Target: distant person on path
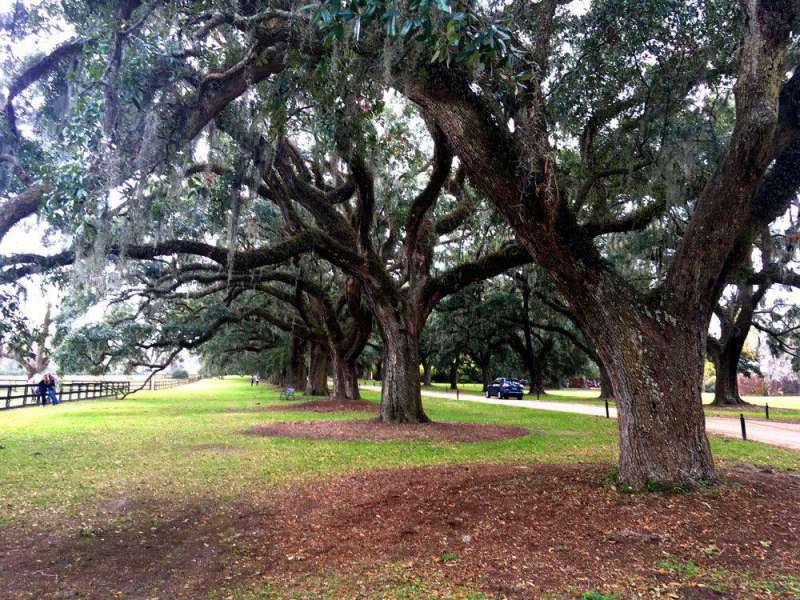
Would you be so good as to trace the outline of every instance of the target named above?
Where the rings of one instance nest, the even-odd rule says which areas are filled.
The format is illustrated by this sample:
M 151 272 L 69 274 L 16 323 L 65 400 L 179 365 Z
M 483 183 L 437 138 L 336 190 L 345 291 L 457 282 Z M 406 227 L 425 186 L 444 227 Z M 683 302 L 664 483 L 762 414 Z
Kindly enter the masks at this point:
M 250 379 L 251 387 L 255 384 L 255 376 L 253 375 L 251 375 Z

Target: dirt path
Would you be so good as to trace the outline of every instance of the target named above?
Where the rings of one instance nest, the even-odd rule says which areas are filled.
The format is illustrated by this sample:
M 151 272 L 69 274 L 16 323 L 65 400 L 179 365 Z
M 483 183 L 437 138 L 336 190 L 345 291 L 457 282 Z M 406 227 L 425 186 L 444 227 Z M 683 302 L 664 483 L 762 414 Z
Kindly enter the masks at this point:
M 752 419 L 746 419 L 747 439 L 789 449 L 800 450 L 800 424 L 793 424 Z M 532 409 L 598 416 L 605 416 L 605 407 L 569 402 L 557 402 L 542 400 L 505 400 L 489 398 L 474 394 L 459 393 L 459 400 Z M 706 428 L 709 433 L 735 438 L 741 438 L 740 424 L 738 418 L 714 417 L 706 417 Z M 456 395 L 452 393 L 423 390 L 422 394 L 429 397 L 456 400 Z M 377 391 L 382 389 L 378 386 L 362 385 L 362 389 Z M 617 414 L 616 408 L 611 407 L 609 411 L 612 418 L 616 418 Z

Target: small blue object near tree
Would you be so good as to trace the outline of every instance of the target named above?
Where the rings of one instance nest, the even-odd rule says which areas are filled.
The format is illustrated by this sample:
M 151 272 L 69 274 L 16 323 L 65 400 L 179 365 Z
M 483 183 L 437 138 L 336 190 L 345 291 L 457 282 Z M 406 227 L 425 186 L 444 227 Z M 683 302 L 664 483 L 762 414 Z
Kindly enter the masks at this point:
M 287 400 L 293 398 L 294 398 L 295 392 L 295 388 L 289 387 L 282 392 L 281 393 L 280 398 L 281 400 L 285 399 Z

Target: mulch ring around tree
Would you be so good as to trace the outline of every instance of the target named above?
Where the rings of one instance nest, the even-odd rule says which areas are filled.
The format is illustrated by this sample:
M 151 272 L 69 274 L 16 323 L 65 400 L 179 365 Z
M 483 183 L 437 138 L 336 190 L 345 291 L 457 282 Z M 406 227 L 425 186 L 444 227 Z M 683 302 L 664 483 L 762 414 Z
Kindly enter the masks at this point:
M 619 492 L 609 483 L 609 465 L 470 465 L 364 471 L 328 480 L 316 480 L 242 501 L 140 504 L 137 513 L 104 516 L 107 521 L 31 531 L 6 527 L 0 537 L 0 586 L 4 598 L 200 598 L 221 590 L 257 590 L 269 584 L 279 597 L 375 598 L 399 595 L 385 592 L 388 586 L 413 580 L 428 588 L 416 597 L 442 597 L 468 587 L 484 591 L 488 598 L 578 598 L 592 590 L 612 597 L 711 598 L 796 598 L 800 564 L 800 478 L 796 474 L 763 472 L 749 467 L 727 471 L 721 487 L 681 494 Z M 240 597 L 227 592 L 213 597 Z
M 388 424 L 375 419 L 359 419 L 355 420 L 340 420 L 281 422 L 258 425 L 252 428 L 249 433 L 262 436 L 346 441 L 344 440 L 377 441 L 414 440 L 452 442 L 456 443 L 467 442 L 496 441 L 526 436 L 531 432 L 527 429 L 519 427 L 479 424 L 440 422 L 407 425 Z
M 275 406 L 268 407 L 264 410 L 277 412 L 284 411 L 299 411 L 322 412 L 376 412 L 380 409 L 376 404 L 365 400 L 339 399 L 323 399 L 319 400 L 308 401 L 296 404 Z

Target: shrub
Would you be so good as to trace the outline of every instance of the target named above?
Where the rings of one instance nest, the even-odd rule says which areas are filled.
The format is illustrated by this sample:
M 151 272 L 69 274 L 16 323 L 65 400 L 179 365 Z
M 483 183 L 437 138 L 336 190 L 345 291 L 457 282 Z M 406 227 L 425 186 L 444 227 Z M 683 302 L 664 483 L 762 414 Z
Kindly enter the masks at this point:
M 187 370 L 182 368 L 177 368 L 172 371 L 171 376 L 176 379 L 189 379 L 189 374 Z

